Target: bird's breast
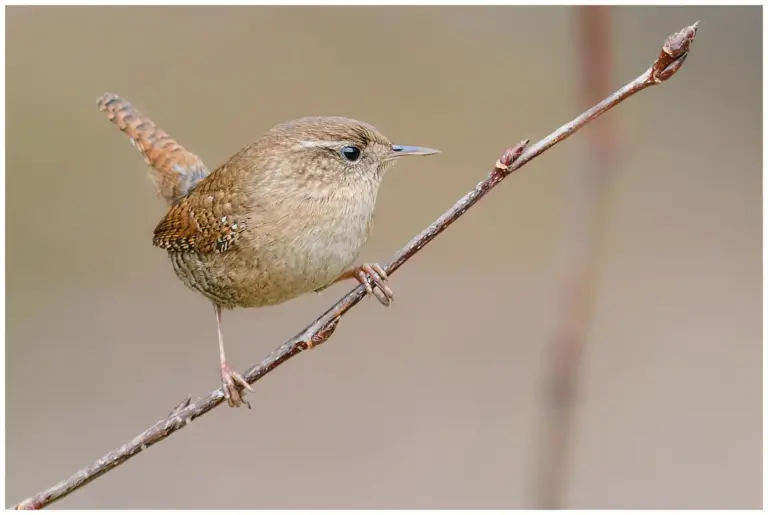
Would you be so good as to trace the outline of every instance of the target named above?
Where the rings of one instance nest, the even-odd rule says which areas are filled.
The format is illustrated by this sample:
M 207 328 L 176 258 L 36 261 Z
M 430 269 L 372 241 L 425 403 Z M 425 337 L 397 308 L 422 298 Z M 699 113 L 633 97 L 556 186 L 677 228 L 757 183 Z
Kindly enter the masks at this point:
M 335 207 L 324 205 L 318 209 L 310 210 L 301 214 L 300 228 L 296 231 L 289 245 L 293 250 L 287 258 L 291 266 L 307 280 L 310 288 L 315 289 L 326 285 L 334 280 L 347 268 L 353 264 L 367 240 L 372 224 L 372 210 L 351 202 L 346 205 Z
M 319 202 L 294 203 L 289 211 L 283 214 L 281 222 L 262 232 L 257 228 L 248 239 L 253 251 L 249 265 L 255 278 L 264 285 L 262 292 L 264 299 L 253 299 L 263 304 L 276 304 L 305 293 L 314 291 L 330 284 L 354 263 L 367 240 L 373 223 L 373 202 L 351 196 Z

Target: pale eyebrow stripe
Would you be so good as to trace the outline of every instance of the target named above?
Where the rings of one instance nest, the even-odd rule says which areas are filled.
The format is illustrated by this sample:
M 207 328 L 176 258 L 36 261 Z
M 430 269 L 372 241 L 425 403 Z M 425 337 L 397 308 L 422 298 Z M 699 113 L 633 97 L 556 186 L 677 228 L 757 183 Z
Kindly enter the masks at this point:
M 340 141 L 318 140 L 303 140 L 298 142 L 299 143 L 291 148 L 295 149 L 318 148 L 334 148 L 345 145 L 350 143 L 347 141 Z

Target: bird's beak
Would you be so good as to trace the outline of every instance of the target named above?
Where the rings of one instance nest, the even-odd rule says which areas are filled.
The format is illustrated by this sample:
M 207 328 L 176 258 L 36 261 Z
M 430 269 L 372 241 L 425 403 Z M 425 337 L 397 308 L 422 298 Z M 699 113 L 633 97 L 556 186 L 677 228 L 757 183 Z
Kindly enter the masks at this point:
M 430 155 L 440 153 L 439 150 L 423 147 L 412 146 L 398 145 L 392 145 L 392 153 L 390 157 L 391 159 L 398 158 L 403 156 L 416 155 Z

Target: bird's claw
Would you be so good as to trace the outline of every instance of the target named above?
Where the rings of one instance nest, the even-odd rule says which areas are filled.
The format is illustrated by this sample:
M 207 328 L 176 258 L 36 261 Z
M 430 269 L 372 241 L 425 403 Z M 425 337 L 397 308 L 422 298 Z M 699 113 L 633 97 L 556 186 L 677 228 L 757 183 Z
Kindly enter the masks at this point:
M 360 266 L 355 274 L 356 279 L 364 286 L 368 294 L 372 294 L 385 306 L 389 306 L 394 299 L 394 294 L 387 284 L 388 277 L 383 268 L 377 263 L 371 264 L 364 264 Z
M 225 397 L 229 406 L 234 407 L 238 407 L 244 404 L 251 410 L 251 404 L 246 400 L 245 400 L 243 395 L 237 388 L 236 383 L 238 383 L 245 389 L 249 391 L 253 391 L 253 389 L 241 375 L 235 371 L 231 370 L 227 364 L 223 363 L 221 367 L 222 386 Z

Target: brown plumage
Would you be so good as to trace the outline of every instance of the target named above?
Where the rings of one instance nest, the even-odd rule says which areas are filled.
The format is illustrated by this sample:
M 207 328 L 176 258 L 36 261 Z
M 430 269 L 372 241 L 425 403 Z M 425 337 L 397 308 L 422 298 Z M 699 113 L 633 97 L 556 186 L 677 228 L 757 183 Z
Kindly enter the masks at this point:
M 146 163 L 152 167 L 149 175 L 160 197 L 171 204 L 189 192 L 198 182 L 209 174 L 209 170 L 198 156 L 188 151 L 123 98 L 113 93 L 106 93 L 97 99 L 97 104 L 100 110 L 106 112 L 109 119 L 128 135 L 132 142 L 144 157 Z
M 198 157 L 191 154 L 118 96 L 100 98 L 99 105 L 135 141 L 153 169 L 150 174 L 161 196 L 172 205 L 155 229 L 153 244 L 167 251 L 178 278 L 190 288 L 209 298 L 214 304 L 218 322 L 222 379 L 226 398 L 233 407 L 243 403 L 235 381 L 247 388 L 251 387 L 227 366 L 221 333 L 221 308 L 254 307 L 278 304 L 302 294 L 320 290 L 337 281 L 349 278 L 357 279 L 386 306 L 393 299 L 383 270 L 377 264 L 353 266 L 370 233 L 379 185 L 385 173 L 399 155 L 431 155 L 435 150 L 395 145 L 369 124 L 342 117 L 309 117 L 276 125 L 257 141 L 247 146 L 210 174 Z

